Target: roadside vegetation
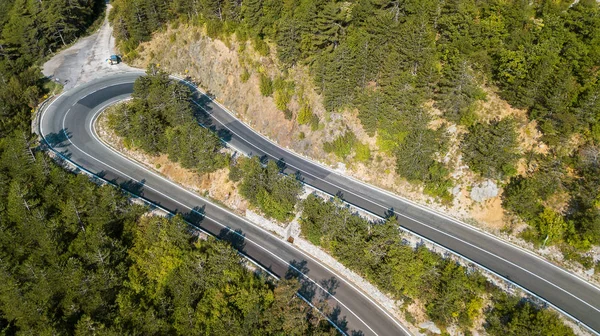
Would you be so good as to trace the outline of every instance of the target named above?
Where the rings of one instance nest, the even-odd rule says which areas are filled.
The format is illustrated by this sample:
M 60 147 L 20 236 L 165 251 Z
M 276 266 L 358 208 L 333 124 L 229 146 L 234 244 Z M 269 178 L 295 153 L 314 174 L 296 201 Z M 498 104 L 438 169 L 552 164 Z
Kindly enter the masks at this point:
M 562 323 L 556 313 L 537 308 L 529 302 L 506 294 L 486 280 L 478 271 L 466 268 L 429 250 L 424 246 L 414 248 L 404 242 L 395 217 L 391 217 L 382 222 L 371 222 L 358 216 L 336 202 L 328 202 L 311 194 L 302 204 L 301 222 L 301 233 L 312 243 L 325 249 L 346 266 L 364 277 L 397 300 L 401 300 L 409 321 L 412 315 L 407 307 L 416 304 L 438 326 L 445 329 L 456 325 L 462 332 L 470 332 L 477 320 L 484 319 L 485 331 L 491 335 L 573 335 L 573 331 Z
M 265 1 L 199 1 L 195 3 L 150 1 L 142 5 L 134 1 L 115 1 L 111 17 L 119 44 L 127 56 L 135 57 L 137 45 L 170 22 L 205 26 L 210 37 L 224 37 L 234 34 L 239 41 L 250 40 L 257 51 L 266 55 L 273 45 L 284 68 L 301 64 L 309 67 L 328 111 L 357 111 L 364 130 L 377 137 L 379 150 L 397 158 L 396 171 L 410 181 L 424 184 L 424 192 L 450 204 L 452 196 L 454 160 L 442 160 L 449 150 L 448 135 L 449 124 L 463 129 L 468 133 L 458 142 L 465 161 L 478 176 L 491 179 L 505 187 L 503 208 L 530 226 L 522 237 L 538 245 L 556 244 L 569 256 L 587 251 L 591 246 L 600 244 L 600 185 L 595 177 L 599 175 L 600 121 L 599 79 L 600 53 L 600 6 L 594 0 L 518 2 L 460 0 L 456 1 L 302 1 Z M 513 106 L 527 111 L 529 119 L 536 122 L 548 152 L 521 152 L 515 145 L 516 124 L 496 118 L 489 119 L 477 114 L 477 106 L 487 100 L 483 85 L 497 87 L 502 98 Z M 545 207 L 557 214 L 566 225 L 554 225 L 552 237 L 548 234 L 544 218 Z M 334 143 L 323 144 L 327 150 L 344 159 L 352 151 L 347 143 Z M 271 78 L 261 78 L 261 93 L 271 96 L 275 90 Z M 276 98 L 283 111 L 287 94 L 278 93 Z M 304 109 L 297 122 L 307 124 L 309 113 Z M 533 204 L 528 211 L 522 211 L 513 204 Z M 431 106 L 441 111 L 441 117 L 432 113 Z M 524 160 L 526 169 L 517 169 Z M 363 147 L 361 157 L 368 158 Z
M 241 181 L 239 185 L 239 190 L 242 196 L 248 200 L 250 204 L 260 209 L 266 216 L 282 222 L 290 221 L 295 215 L 295 208 L 298 201 L 298 197 L 302 189 L 301 183 L 294 178 L 286 175 L 281 174 L 281 168 L 273 161 L 268 161 L 264 166 L 257 156 L 252 158 L 242 158 L 237 162 L 231 166 L 229 177 L 234 182 Z
M 74 175 L 64 170 L 42 153 L 37 153 L 34 162 L 27 150 L 27 143 L 18 135 L 0 141 L 0 179 L 4 182 L 0 194 L 0 259 L 0 329 L 4 335 L 26 334 L 119 335 L 141 335 L 242 334 L 248 330 L 264 335 L 292 334 L 297 335 L 329 334 L 334 328 L 295 294 L 301 286 L 295 279 L 272 284 L 264 275 L 254 274 L 244 266 L 245 260 L 228 244 L 214 239 L 200 240 L 180 217 L 170 219 L 146 216 L 147 207 L 131 204 L 125 195 L 112 186 L 97 186 L 84 175 Z
M 257 158 L 248 159 L 242 158 L 232 161 L 230 156 L 223 151 L 224 147 L 214 132 L 199 125 L 194 111 L 190 88 L 183 84 L 170 80 L 169 76 L 155 65 L 151 65 L 147 71 L 147 75 L 137 79 L 134 85 L 133 99 L 125 104 L 117 105 L 115 109 L 108 117 L 108 126 L 124 139 L 125 145 L 133 149 L 139 149 L 150 155 L 167 154 L 170 161 L 177 162 L 183 167 L 201 174 L 209 173 L 225 167 L 229 164 L 231 168 L 229 176 L 232 181 L 238 182 L 241 195 L 247 199 L 252 206 L 262 211 L 266 216 L 282 222 L 290 221 L 294 216 L 299 194 L 302 188 L 300 182 L 294 178 L 281 174 L 281 168 L 274 162 L 262 162 Z
M 192 169 L 200 173 L 210 172 L 227 165 L 229 158 L 226 154 L 221 153 L 222 146 L 218 137 L 211 131 L 200 126 L 194 117 L 192 106 L 190 89 L 182 83 L 171 81 L 168 74 L 158 69 L 156 65 L 152 65 L 147 71 L 147 76 L 140 77 L 135 83 L 134 88 L 133 99 L 129 102 L 118 106 L 115 112 L 109 116 L 109 125 L 117 134 L 125 139 L 126 145 L 140 149 L 149 154 L 156 155 L 160 153 L 168 154 L 170 160 L 178 162 L 185 168 Z

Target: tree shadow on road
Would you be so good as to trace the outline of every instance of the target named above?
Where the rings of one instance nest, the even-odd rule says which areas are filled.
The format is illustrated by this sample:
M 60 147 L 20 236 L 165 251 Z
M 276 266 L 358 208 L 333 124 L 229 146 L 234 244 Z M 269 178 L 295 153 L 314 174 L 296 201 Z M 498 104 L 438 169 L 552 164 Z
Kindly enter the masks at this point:
M 54 132 L 44 135 L 44 137 L 48 145 L 54 149 L 66 147 L 72 144 L 68 140 L 72 138 L 72 133 L 65 128 L 58 132 L 59 133 L 54 133 Z M 45 145 L 43 142 L 41 146 Z
M 326 300 L 335 295 L 336 294 L 336 290 L 339 286 L 339 282 L 336 278 L 332 276 L 332 277 L 328 279 L 324 279 L 320 281 L 320 284 L 322 288 L 321 291 L 324 298 Z
M 138 196 L 142 197 L 144 192 L 144 186 L 146 181 L 147 180 L 143 179 L 140 181 L 138 181 L 130 179 L 130 180 L 123 182 L 119 184 L 120 187 L 137 196 Z
M 206 205 L 201 205 L 203 206 L 197 206 L 188 212 L 182 214 L 185 220 L 187 221 L 194 226 L 199 228 L 201 224 L 205 217 L 205 211 Z
M 285 275 L 285 279 L 297 279 L 301 286 L 298 292 L 299 294 L 309 301 L 312 302 L 317 292 L 317 286 L 310 280 L 306 276 L 310 271 L 307 266 L 307 260 L 296 261 L 298 260 L 293 260 L 289 262 L 290 265 Z
M 205 95 L 201 95 L 194 99 L 192 103 L 192 107 L 194 112 L 194 116 L 199 124 L 215 133 L 222 141 L 226 143 L 230 142 L 232 138 L 232 134 L 229 130 L 219 123 L 214 120 L 211 116 L 213 113 L 213 109 L 210 105 L 212 101 Z
M 345 316 L 341 316 L 341 309 L 339 305 L 337 305 L 334 307 L 329 309 L 330 311 L 325 314 L 329 320 L 345 333 L 347 334 L 348 333 L 348 329 L 347 325 L 348 323 Z
M 229 228 L 223 228 L 217 236 L 221 240 L 226 241 L 231 244 L 233 248 L 243 253 L 245 250 L 245 236 L 241 229 L 233 230 Z

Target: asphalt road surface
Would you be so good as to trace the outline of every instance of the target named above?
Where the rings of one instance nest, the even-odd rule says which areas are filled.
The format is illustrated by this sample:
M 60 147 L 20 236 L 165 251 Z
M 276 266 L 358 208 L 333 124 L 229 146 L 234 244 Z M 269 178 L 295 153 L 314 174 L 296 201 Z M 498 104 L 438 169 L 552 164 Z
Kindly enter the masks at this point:
M 224 210 L 144 169 L 101 144 L 92 132 L 91 125 L 94 116 L 106 105 L 126 98 L 131 94 L 134 80 L 141 73 L 128 73 L 101 78 L 69 91 L 55 100 L 44 112 L 39 123 L 42 134 L 53 148 L 83 168 L 118 184 L 171 211 L 185 214 L 189 220 L 215 235 L 231 240 L 247 255 L 280 277 L 296 275 L 304 279 L 303 295 L 309 299 L 326 298 L 334 309 L 328 316 L 346 332 L 359 331 L 365 334 L 392 335 L 407 333 L 401 325 L 367 296 L 319 263 L 282 240 L 253 225 L 247 221 Z M 213 129 L 232 147 L 247 154 L 262 156 L 285 163 L 286 173 L 298 175 L 308 184 L 382 217 L 394 213 L 402 227 L 445 247 L 502 276 L 544 299 L 597 332 L 600 331 L 600 289 L 562 269 L 530 253 L 465 224 L 376 188 L 340 174 L 279 147 L 253 131 L 206 96 L 198 92 L 194 96 L 195 105 L 206 115 L 199 121 L 204 125 Z M 298 270 L 307 276 L 298 275 Z
M 326 299 L 331 309 L 327 314 L 331 321 L 347 334 L 382 335 L 410 335 L 400 323 L 365 294 L 312 258 L 281 239 L 226 210 L 210 203 L 204 199 L 147 170 L 126 158 L 119 155 L 99 142 L 92 130 L 91 124 L 94 117 L 101 109 L 111 103 L 128 97 L 132 91 L 136 73 L 109 77 L 80 86 L 59 97 L 45 111 L 40 121 L 40 129 L 47 142 L 59 153 L 86 170 L 118 185 L 174 213 L 181 213 L 189 221 L 204 230 L 229 241 L 246 255 L 278 277 L 299 277 L 302 282 L 301 295 L 314 303 L 321 299 Z

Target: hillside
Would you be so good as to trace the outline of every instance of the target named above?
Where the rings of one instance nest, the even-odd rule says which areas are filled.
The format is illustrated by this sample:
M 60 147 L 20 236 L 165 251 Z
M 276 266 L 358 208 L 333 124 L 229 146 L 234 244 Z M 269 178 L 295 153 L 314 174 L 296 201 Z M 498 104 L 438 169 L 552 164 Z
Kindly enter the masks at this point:
M 150 2 L 135 8 L 135 2 L 115 2 L 112 17 L 119 45 L 127 58 L 139 66 L 154 62 L 175 73 L 190 76 L 251 125 L 280 144 L 374 184 L 442 209 L 497 234 L 518 237 L 531 248 L 540 248 L 550 259 L 574 259 L 586 269 L 592 269 L 598 257 L 593 248 L 600 243 L 599 175 L 598 154 L 600 108 L 598 83 L 600 27 L 598 4 L 594 1 L 533 3 L 484 1 L 420 2 L 399 4 L 395 1 L 335 1 L 277 2 L 261 1 L 199 3 L 198 7 Z M 134 14 L 146 17 L 144 26 L 136 23 Z

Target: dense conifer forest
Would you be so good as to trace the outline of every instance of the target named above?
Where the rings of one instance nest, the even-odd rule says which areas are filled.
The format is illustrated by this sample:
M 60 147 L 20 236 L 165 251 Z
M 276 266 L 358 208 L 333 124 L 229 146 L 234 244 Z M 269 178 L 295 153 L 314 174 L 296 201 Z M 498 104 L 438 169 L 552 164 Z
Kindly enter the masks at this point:
M 228 244 L 211 239 L 207 241 L 199 240 L 179 216 L 172 219 L 146 216 L 147 208 L 133 204 L 116 187 L 95 185 L 87 176 L 69 173 L 44 154 L 30 132 L 32 111 L 53 86 L 39 71 L 39 62 L 80 37 L 104 10 L 105 1 L 1 0 L 0 5 L 0 335 L 183 335 L 206 334 L 237 335 L 250 333 L 256 335 L 331 335 L 337 332 L 324 318 L 295 295 L 301 286 L 294 279 L 281 281 L 276 286 L 264 276 L 255 274 L 246 268 L 244 259 Z M 218 156 L 207 166 L 197 166 L 201 172 L 226 163 Z M 199 132 L 184 127 L 173 132 Z M 184 153 L 177 153 L 178 157 L 185 161 Z M 171 87 L 176 95 L 180 87 Z M 207 152 L 214 149 L 207 145 Z
M 377 137 L 378 147 L 396 158 L 396 171 L 407 180 L 425 184 L 425 192 L 447 203 L 452 199 L 450 169 L 441 159 L 448 149 L 448 122 L 464 126 L 470 131 L 461 141 L 461 151 L 469 167 L 481 177 L 495 180 L 504 186 L 503 208 L 531 225 L 522 237 L 536 244 L 560 244 L 567 255 L 574 255 L 600 243 L 600 98 L 600 6 L 595 0 L 569 1 L 432 0 L 418 1 L 379 0 L 270 0 L 126 1 L 116 0 L 111 17 L 120 46 L 127 57 L 135 57 L 137 45 L 170 22 L 204 25 L 208 34 L 216 38 L 234 35 L 241 41 L 250 41 L 258 52 L 266 55 L 273 45 L 284 68 L 307 64 L 328 111 L 357 110 L 364 129 Z M 484 85 L 497 87 L 501 97 L 514 107 L 526 110 L 530 119 L 536 121 L 543 141 L 550 148 L 545 154 L 517 151 L 515 124 L 508 121 L 480 121 L 474 111 L 476 104 L 486 100 Z M 370 154 L 348 133 L 336 141 L 319 145 L 343 158 L 352 150 L 367 160 Z M 431 128 L 431 106 L 440 110 L 446 122 Z M 261 91 L 265 96 L 277 91 L 270 78 L 261 78 Z M 298 123 L 319 125 L 307 109 L 298 115 Z M 525 158 L 526 172 L 517 175 L 517 160 Z M 560 205 L 552 201 L 558 198 L 564 201 Z M 590 259 L 581 259 L 589 267 Z
M 428 116 L 422 104 L 433 99 L 450 119 L 468 125 L 485 143 L 465 139 L 467 151 L 494 151 L 486 147 L 511 145 L 510 122 L 475 123 L 469 115 L 472 102 L 485 97 L 477 87 L 483 79 L 496 83 L 510 103 L 527 108 L 541 124 L 548 142 L 556 147 L 548 156 L 530 158 L 536 168 L 528 176 L 511 178 L 506 198 L 507 207 L 533 224 L 532 239 L 549 238 L 583 248 L 598 243 L 598 163 L 597 159 L 598 122 L 597 46 L 598 6 L 584 0 L 571 7 L 563 3 L 422 2 L 410 3 L 382 0 L 338 2 L 257 0 L 239 1 L 144 1 L 117 1 L 111 17 L 122 48 L 130 57 L 137 45 L 170 20 L 179 19 L 206 25 L 212 35 L 236 33 L 266 53 L 266 43 L 276 43 L 279 56 L 286 65 L 309 64 L 329 109 L 359 108 L 364 128 L 379 135 L 394 156 L 415 159 L 412 165 L 398 159 L 398 170 L 407 178 L 428 183 L 441 196 L 447 172 L 435 155 L 443 146 L 444 131 L 427 129 Z M 148 217 L 146 208 L 131 204 L 117 188 L 95 184 L 86 177 L 65 171 L 42 152 L 30 134 L 31 112 L 52 88 L 39 71 L 39 62 L 83 35 L 104 10 L 104 1 L 0 0 L 0 334 L 137 335 L 190 334 L 237 334 L 276 335 L 336 334 L 329 323 L 295 296 L 300 287 L 294 279 L 274 285 L 246 269 L 240 256 L 224 242 L 198 240 L 181 218 Z M 302 233 L 368 279 L 385 276 L 392 281 L 376 284 L 399 299 L 424 301 L 428 316 L 442 326 L 456 325 L 467 330 L 482 312 L 487 332 L 494 335 L 552 334 L 572 335 L 555 314 L 489 288 L 483 278 L 422 248 L 415 250 L 403 244 L 392 225 L 365 221 L 332 203 L 311 197 L 302 203 Z M 186 167 L 204 173 L 226 166 L 230 159 L 221 153 L 218 139 L 191 120 L 186 88 L 169 82 L 160 71 L 136 83 L 137 101 L 127 107 L 132 116 L 151 113 L 154 120 L 122 120 L 120 132 L 132 145 L 153 153 L 163 152 Z M 248 161 L 236 167 L 240 184 L 248 183 L 246 196 L 274 218 L 288 219 L 297 202 L 299 187 L 291 180 L 280 178 L 275 168 Z M 515 175 L 510 165 L 516 154 L 507 148 L 487 166 L 474 153 L 469 156 L 479 174 L 501 178 Z M 573 212 L 557 213 L 543 202 L 557 187 L 573 196 Z M 585 139 L 574 153 L 561 152 L 559 143 L 576 132 Z M 409 265 L 428 277 L 428 288 L 397 270 Z M 265 181 L 255 186 L 244 180 L 251 173 Z M 577 122 L 565 130 L 564 115 L 571 115 Z M 151 108 L 155 98 L 169 102 L 161 109 Z M 349 247 L 372 251 L 359 258 Z M 409 139 L 422 139 L 418 146 L 407 146 Z M 488 311 L 481 311 L 483 301 L 492 301 Z M 192 139 L 190 144 L 175 142 L 184 136 Z M 547 69 L 561 69 L 560 77 Z

